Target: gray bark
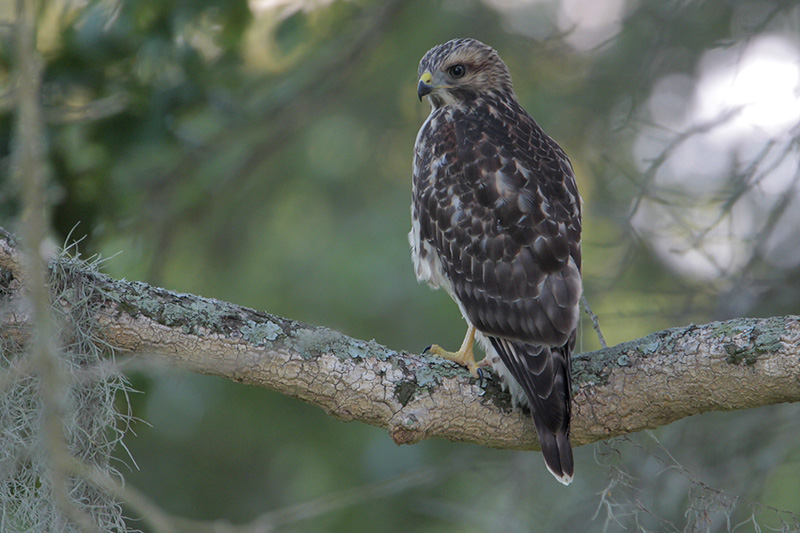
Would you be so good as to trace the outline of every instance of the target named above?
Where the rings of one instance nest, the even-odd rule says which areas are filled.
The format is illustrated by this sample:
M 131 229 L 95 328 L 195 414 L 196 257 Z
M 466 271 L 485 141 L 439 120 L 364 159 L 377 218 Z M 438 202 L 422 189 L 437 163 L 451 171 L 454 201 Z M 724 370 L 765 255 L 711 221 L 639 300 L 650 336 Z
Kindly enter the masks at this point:
M 60 306 L 86 305 L 102 328 L 104 341 L 117 352 L 270 389 L 313 403 L 340 420 L 357 420 L 386 429 L 397 444 L 412 444 L 433 436 L 498 448 L 537 449 L 536 435 L 527 416 L 512 409 L 510 399 L 495 380 L 480 384 L 464 369 L 437 357 L 396 351 L 371 341 L 355 339 L 323 327 L 309 325 L 225 302 L 166 290 L 142 283 L 116 280 L 95 271 L 81 263 L 62 259 L 52 282 L 62 286 Z M 609 348 L 573 356 L 574 389 L 572 440 L 575 446 L 662 425 L 690 415 L 717 410 L 733 410 L 800 400 L 800 322 L 796 316 L 761 319 L 746 318 L 673 328 Z M 20 273 L 20 257 L 13 239 L 5 232 L 0 233 L 0 293 L 4 307 L 23 298 L 14 275 Z M 6 329 L 23 336 L 29 318 L 19 304 L 14 313 L 5 315 Z M 69 286 L 92 287 L 90 301 L 71 302 Z

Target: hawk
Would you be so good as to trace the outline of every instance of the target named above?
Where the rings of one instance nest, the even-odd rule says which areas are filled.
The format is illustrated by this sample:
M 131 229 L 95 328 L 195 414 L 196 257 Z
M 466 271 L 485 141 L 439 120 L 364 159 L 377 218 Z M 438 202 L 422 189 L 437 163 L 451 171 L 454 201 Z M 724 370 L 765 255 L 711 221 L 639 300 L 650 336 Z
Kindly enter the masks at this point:
M 530 408 L 547 468 L 563 485 L 571 483 L 574 467 L 569 435 L 571 406 L 571 353 L 575 345 L 581 292 L 581 205 L 572 166 L 564 151 L 538 125 L 522 107 L 513 90 L 509 70 L 494 49 L 474 39 L 455 39 L 428 50 L 419 64 L 418 97 L 428 97 L 432 110 L 417 134 L 413 165 L 412 231 L 408 234 L 417 278 L 435 288 L 444 288 L 457 304 L 469 328 L 460 350 L 451 353 L 434 344 L 429 350 L 466 366 L 477 377 L 481 365 L 491 365 L 511 392 L 514 402 Z M 472 349 L 476 337 L 486 350 L 486 356 L 480 364 L 475 362 Z

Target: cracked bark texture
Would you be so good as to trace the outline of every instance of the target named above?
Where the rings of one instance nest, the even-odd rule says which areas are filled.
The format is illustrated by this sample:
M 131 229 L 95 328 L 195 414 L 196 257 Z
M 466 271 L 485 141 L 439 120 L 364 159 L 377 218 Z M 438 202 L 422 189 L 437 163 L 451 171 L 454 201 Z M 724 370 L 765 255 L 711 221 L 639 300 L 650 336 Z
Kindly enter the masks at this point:
M 54 281 L 65 288 L 58 306 L 87 305 L 103 330 L 103 341 L 122 353 L 278 391 L 314 404 L 340 420 L 357 420 L 387 429 L 397 444 L 412 444 L 433 436 L 499 448 L 538 449 L 535 432 L 527 415 L 511 408 L 510 398 L 495 380 L 479 384 L 466 370 L 438 357 L 395 351 L 371 341 L 355 339 L 324 327 L 312 326 L 222 301 L 169 291 L 142 283 L 116 280 L 95 271 L 80 262 L 62 259 Z M 574 384 L 572 442 L 576 446 L 669 423 L 694 414 L 718 410 L 733 410 L 800 400 L 800 318 L 793 316 L 760 319 L 746 318 L 673 328 L 605 349 L 573 356 Z M 29 323 L 17 278 L 21 258 L 12 236 L 0 230 L 0 305 L 5 310 L 3 334 L 24 337 Z M 92 287 L 90 300 L 70 301 L 70 286 Z

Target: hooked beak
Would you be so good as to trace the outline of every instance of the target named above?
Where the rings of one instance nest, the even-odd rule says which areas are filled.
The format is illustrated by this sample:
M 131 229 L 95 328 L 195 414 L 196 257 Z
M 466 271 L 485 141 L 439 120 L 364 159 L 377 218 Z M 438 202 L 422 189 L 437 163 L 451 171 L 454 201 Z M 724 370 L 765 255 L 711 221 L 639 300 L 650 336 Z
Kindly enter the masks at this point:
M 418 86 L 418 96 L 421 102 L 423 97 L 431 93 L 435 88 L 431 83 L 432 81 L 432 76 L 430 72 L 426 70 L 422 75 L 419 81 Z

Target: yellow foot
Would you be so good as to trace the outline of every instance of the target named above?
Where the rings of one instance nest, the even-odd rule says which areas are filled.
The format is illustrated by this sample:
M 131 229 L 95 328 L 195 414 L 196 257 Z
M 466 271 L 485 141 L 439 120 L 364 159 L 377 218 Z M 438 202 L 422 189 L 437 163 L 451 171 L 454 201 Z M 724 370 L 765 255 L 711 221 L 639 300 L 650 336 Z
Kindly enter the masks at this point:
M 448 359 L 466 367 L 475 378 L 479 378 L 479 367 L 484 365 L 477 363 L 474 358 L 473 347 L 476 329 L 472 326 L 469 326 L 467 333 L 461 346 L 456 352 L 450 352 L 445 350 L 438 345 L 432 345 L 423 352 L 432 353 Z

